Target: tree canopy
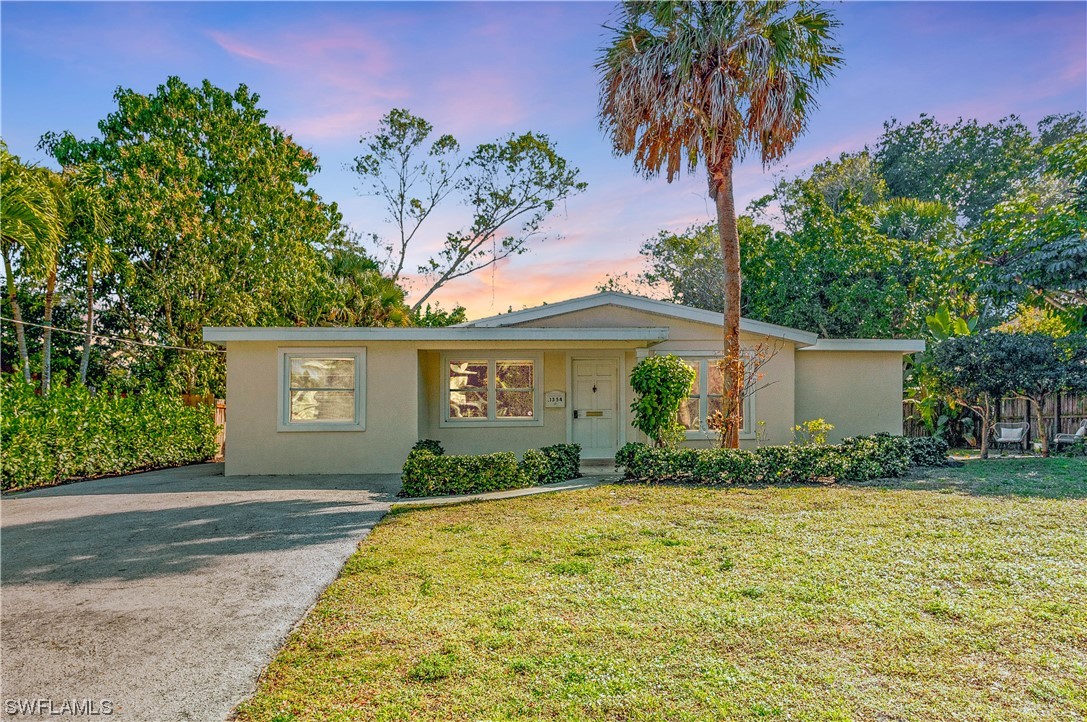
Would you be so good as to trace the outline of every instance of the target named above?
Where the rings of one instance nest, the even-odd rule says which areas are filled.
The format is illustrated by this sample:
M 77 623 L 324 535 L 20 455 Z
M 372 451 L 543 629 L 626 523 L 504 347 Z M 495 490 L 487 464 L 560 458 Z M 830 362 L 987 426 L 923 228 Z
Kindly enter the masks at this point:
M 804 0 L 795 3 L 765 2 L 643 2 L 623 4 L 621 19 L 598 58 L 601 125 L 617 154 L 632 156 L 635 168 L 649 178 L 663 172 L 670 182 L 681 172 L 705 167 L 710 198 L 714 201 L 721 249 L 725 408 L 722 444 L 735 448 L 739 446 L 744 368 L 739 342 L 741 302 L 741 241 L 737 227 L 733 182 L 734 163 L 749 152 L 758 154 L 765 165 L 784 156 L 804 131 L 819 88 L 827 82 L 842 59 L 833 34 L 838 24 L 832 13 Z
M 945 126 L 928 117 L 906 125 L 890 120 L 874 151 L 860 150 L 817 164 L 809 172 L 779 180 L 772 193 L 753 202 L 737 224 L 742 247 L 743 313 L 748 317 L 794 326 L 832 337 L 917 337 L 926 334 L 925 318 L 944 305 L 957 314 L 981 314 L 984 329 L 1018 319 L 1010 328 L 1036 328 L 1035 315 L 1046 316 L 1045 328 L 1084 329 L 1087 304 L 1087 140 L 1082 113 L 1043 118 L 1033 133 L 1014 118 L 988 125 L 966 120 Z M 643 243 L 644 269 L 633 278 L 611 278 L 603 285 L 662 296 L 677 302 L 720 311 L 723 275 L 711 262 L 714 250 L 713 225 L 703 225 L 678 233 L 663 231 Z M 994 175 L 985 169 L 999 162 L 1005 170 Z M 918 161 L 907 168 L 894 165 L 910 157 Z
M 471 219 L 465 227 L 445 231 L 445 240 L 440 250 L 416 268 L 426 282 L 414 295 L 411 311 L 417 314 L 437 290 L 449 282 L 493 266 L 504 259 L 529 251 L 531 241 L 542 241 L 542 224 L 558 203 L 588 187 L 579 178 L 580 171 L 559 154 L 548 136 L 528 131 L 480 145 L 466 155 L 453 135 L 434 136 L 432 124 L 404 109 L 393 109 L 382 118 L 377 132 L 360 138 L 365 150 L 355 158 L 353 169 L 363 182 L 363 191 L 382 200 L 388 221 L 394 228 L 392 239 L 373 234 L 384 254 L 384 268 L 395 283 L 402 280 L 410 250 L 420 244 L 420 232 L 435 210 L 454 199 L 471 209 Z

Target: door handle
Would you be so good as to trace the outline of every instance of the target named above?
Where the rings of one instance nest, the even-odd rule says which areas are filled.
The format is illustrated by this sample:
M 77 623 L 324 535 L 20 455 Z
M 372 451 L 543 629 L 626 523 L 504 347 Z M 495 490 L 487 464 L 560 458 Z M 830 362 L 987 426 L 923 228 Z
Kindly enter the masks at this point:
M 573 410 L 573 417 L 574 419 L 578 419 L 579 417 L 579 413 L 577 409 Z

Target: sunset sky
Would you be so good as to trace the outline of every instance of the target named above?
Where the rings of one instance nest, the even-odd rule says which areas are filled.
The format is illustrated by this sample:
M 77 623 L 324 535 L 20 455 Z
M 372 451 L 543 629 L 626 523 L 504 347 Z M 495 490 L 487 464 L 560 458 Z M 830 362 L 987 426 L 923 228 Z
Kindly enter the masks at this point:
M 439 132 L 453 133 L 465 147 L 527 129 L 548 134 L 589 184 L 588 191 L 564 204 L 548 221 L 549 237 L 527 254 L 445 288 L 437 296 L 444 306 L 463 303 L 472 317 L 590 293 L 606 274 L 638 270 L 640 242 L 661 229 L 677 230 L 712 217 L 701 174 L 672 183 L 637 177 L 628 158 L 616 158 L 598 127 L 595 58 L 615 9 L 611 3 L 40 3 L 0 4 L 2 31 L 2 135 L 13 151 L 26 159 L 46 161 L 34 147 L 42 132 L 67 130 L 88 137 L 113 106 L 111 95 L 118 85 L 150 93 L 171 74 L 195 85 L 205 78 L 230 89 L 243 82 L 260 95 L 269 119 L 321 158 L 322 170 L 312 183 L 325 199 L 338 202 L 350 226 L 362 233 L 386 231 L 378 204 L 356 194 L 357 178 L 344 167 L 359 150 L 358 141 L 392 107 L 405 107 L 431 121 Z M 838 35 L 847 63 L 821 96 L 809 130 L 783 164 L 765 171 L 755 161 L 742 164 L 736 179 L 739 207 L 767 192 L 778 174 L 796 174 L 823 159 L 873 143 L 886 119 L 913 120 L 922 112 L 949 122 L 960 116 L 992 121 L 1013 113 L 1032 125 L 1047 114 L 1087 109 L 1087 5 L 1083 3 L 902 3 L 852 2 L 830 5 L 843 24 Z M 459 209 L 441 216 L 412 260 L 419 262 L 467 218 Z

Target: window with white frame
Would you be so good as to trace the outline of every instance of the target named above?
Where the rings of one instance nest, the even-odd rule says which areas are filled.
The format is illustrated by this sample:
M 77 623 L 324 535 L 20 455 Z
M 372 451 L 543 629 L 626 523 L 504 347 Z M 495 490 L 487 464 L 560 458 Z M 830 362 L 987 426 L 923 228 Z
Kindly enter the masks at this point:
M 289 431 L 300 430 L 328 431 L 339 430 L 362 430 L 364 425 L 365 391 L 365 349 L 281 349 L 280 354 L 281 385 L 279 430 Z
M 496 355 L 469 353 L 461 354 L 451 353 L 443 356 L 442 366 L 444 377 L 443 401 L 445 408 L 444 422 L 450 424 L 476 424 L 492 422 L 496 425 L 538 425 L 542 423 L 539 380 L 541 365 L 539 357 L 530 355 Z
M 716 433 L 707 425 L 707 420 L 716 412 L 724 412 L 724 383 L 723 372 L 718 355 L 704 357 L 686 357 L 682 359 L 696 372 L 690 395 L 680 408 L 678 421 L 685 429 L 688 437 L 708 436 Z M 753 409 L 751 395 L 745 395 L 741 408 L 742 424 L 740 431 L 741 435 L 751 435 L 752 429 Z

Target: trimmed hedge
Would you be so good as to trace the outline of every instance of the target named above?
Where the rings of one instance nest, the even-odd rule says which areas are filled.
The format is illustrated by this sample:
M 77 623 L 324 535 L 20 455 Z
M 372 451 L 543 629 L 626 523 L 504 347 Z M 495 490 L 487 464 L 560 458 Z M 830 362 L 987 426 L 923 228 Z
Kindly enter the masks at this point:
M 878 478 L 901 476 L 913 465 L 921 463 L 942 463 L 946 458 L 946 443 L 942 447 L 928 439 L 914 439 L 879 434 L 872 436 L 847 438 L 837 445 L 783 446 L 761 447 L 753 450 L 650 447 L 639 443 L 626 444 L 616 456 L 616 466 L 625 467 L 625 478 L 646 481 L 675 481 L 714 485 L 742 483 L 781 484 L 846 481 L 865 481 Z
M 431 439 L 423 439 L 416 442 L 412 447 L 412 451 L 425 450 L 437 455 L 444 455 L 444 448 L 439 441 Z
M 941 438 L 929 437 L 910 438 L 911 448 L 911 461 L 914 466 L 942 466 L 947 464 L 949 448 L 948 442 Z
M 417 443 L 408 456 L 402 471 L 402 496 L 413 497 L 470 494 L 527 487 L 561 481 L 579 476 L 580 446 L 576 444 L 560 444 L 537 450 L 526 450 L 520 463 L 511 451 L 484 455 L 444 455 L 433 450 L 441 451 L 441 445 L 433 441 L 425 440 Z
M 93 395 L 82 385 L 55 385 L 48 396 L 41 396 L 17 375 L 5 374 L 0 387 L 0 435 L 3 445 L 0 455 L 0 479 L 4 490 L 31 488 L 77 478 L 113 475 L 204 461 L 214 456 L 217 451 L 214 411 L 210 406 L 188 407 L 175 395 L 158 392 L 148 392 L 123 396 L 102 392 Z
M 415 497 L 476 493 L 531 486 L 535 483 L 527 473 L 523 473 L 513 452 L 502 452 L 485 455 L 436 455 L 424 449 L 410 452 L 404 465 L 402 473 L 402 495 Z
M 580 460 L 581 446 L 577 444 L 556 444 L 539 449 L 547 458 L 551 466 L 547 475 L 548 480 L 540 483 L 547 483 L 558 482 L 581 477 L 580 468 Z

